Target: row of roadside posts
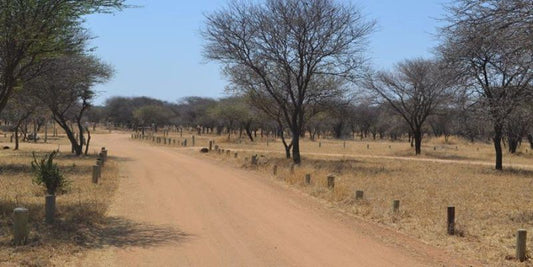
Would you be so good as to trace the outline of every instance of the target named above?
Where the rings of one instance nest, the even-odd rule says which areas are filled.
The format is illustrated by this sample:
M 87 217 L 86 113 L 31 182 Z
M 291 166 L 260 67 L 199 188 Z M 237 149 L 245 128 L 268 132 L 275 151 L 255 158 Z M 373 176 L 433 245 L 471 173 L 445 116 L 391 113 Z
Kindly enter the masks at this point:
M 25 245 L 28 239 L 29 231 L 30 233 L 29 224 L 29 210 L 24 207 L 18 207 L 13 210 L 13 243 L 16 245 Z M 108 158 L 108 151 L 104 146 L 99 153 L 96 162 L 92 169 L 92 182 L 97 184 L 102 174 L 102 170 Z M 53 217 L 54 211 L 49 209 L 49 206 L 54 206 L 55 209 L 55 202 L 54 205 L 48 205 L 48 198 L 45 207 L 45 221 L 50 224 L 54 222 Z
M 517 231 L 516 248 L 516 259 L 522 262 L 526 260 L 527 256 L 526 249 L 526 244 L 527 232 L 524 228 Z M 455 222 L 455 207 L 450 205 L 447 209 L 447 234 L 452 236 L 456 235 Z M 132 134 L 132 139 L 152 140 L 154 142 L 167 144 L 166 138 L 162 137 L 148 136 L 143 136 L 140 134 Z M 217 145 L 216 146 L 214 141 L 209 141 L 209 151 L 215 150 L 220 154 L 230 154 L 229 150 L 225 151 Z M 333 190 L 335 186 L 335 175 L 327 175 L 327 187 L 331 190 Z M 392 200 L 392 209 L 393 213 L 398 213 L 400 209 L 400 200 Z M 353 197 L 357 200 L 362 200 L 365 192 L 361 190 L 356 190 Z M 305 174 L 304 179 L 304 185 L 311 185 L 311 174 Z M 251 165 L 258 165 L 258 158 L 256 154 L 251 157 Z M 273 165 L 273 174 L 277 176 L 278 169 L 278 165 Z M 291 174 L 294 174 L 294 163 L 290 167 Z M 182 142 L 182 146 L 187 146 L 187 138 Z M 195 137 L 192 135 L 193 147 L 195 142 Z M 168 138 L 168 143 L 171 144 L 172 139 Z M 235 159 L 239 155 L 235 151 Z M 319 148 L 323 145 L 319 142 Z M 366 149 L 370 149 L 369 144 Z M 344 142 L 344 147 L 346 147 L 346 143 Z M 176 143 L 175 138 L 173 143 Z
M 185 147 L 187 147 L 189 143 L 187 138 L 186 138 L 182 140 L 178 140 L 174 138 L 163 136 L 148 135 L 144 135 L 140 133 L 135 133 L 131 134 L 131 139 L 133 139 L 147 141 L 158 144 L 167 145 L 179 145 Z M 196 139 L 194 135 L 190 138 L 192 146 L 196 146 Z

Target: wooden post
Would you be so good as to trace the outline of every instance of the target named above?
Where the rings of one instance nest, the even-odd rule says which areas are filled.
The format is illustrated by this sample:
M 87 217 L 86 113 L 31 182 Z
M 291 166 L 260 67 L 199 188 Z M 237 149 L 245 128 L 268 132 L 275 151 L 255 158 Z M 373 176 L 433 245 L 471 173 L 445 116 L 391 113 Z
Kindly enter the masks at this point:
M 52 224 L 54 220 L 55 210 L 55 200 L 56 196 L 47 194 L 45 197 L 45 219 L 46 223 L 51 224 Z
M 453 206 L 449 206 L 447 209 L 447 233 L 450 235 L 454 235 L 455 233 L 455 207 Z
M 327 176 L 327 182 L 328 188 L 333 189 L 335 185 L 335 176 L 331 175 Z
M 192 139 L 192 146 L 195 146 L 195 137 L 193 134 Z
M 213 141 L 209 141 L 209 151 L 211 151 L 213 146 Z
M 185 138 L 183 143 L 184 147 L 187 147 L 187 138 L 186 140 Z
M 323 143 L 319 142 L 319 148 L 321 148 L 322 144 Z
M 370 145 L 368 143 L 367 146 L 367 150 L 370 149 Z
M 253 165 L 257 165 L 257 155 L 252 155 L 251 160 L 251 164 Z
M 273 167 L 273 175 L 277 175 L 277 171 L 278 167 L 279 166 L 275 165 Z
M 360 190 L 357 190 L 355 193 L 355 198 L 356 200 L 360 200 L 363 199 L 364 195 L 364 191 Z
M 48 123 L 49 122 L 45 121 L 45 125 L 44 126 L 45 130 L 44 139 L 44 143 L 47 143 L 48 137 Z
M 516 251 L 516 258 L 521 262 L 525 261 L 526 257 L 526 245 L 527 231 L 524 229 L 519 229 L 517 232 Z
M 400 200 L 393 200 L 393 205 L 392 203 L 393 209 L 392 207 L 393 213 L 397 213 L 399 212 L 400 204 Z
M 226 152 L 226 156 L 229 156 L 231 152 L 232 151 L 228 150 Z
M 305 184 L 308 185 L 311 183 L 311 174 L 305 174 Z
M 343 148 L 346 148 L 346 141 L 344 141 L 343 144 Z
M 234 158 L 238 158 L 238 153 L 236 152 L 235 151 Z
M 25 245 L 28 239 L 29 229 L 28 224 L 29 216 L 29 212 L 27 208 L 19 207 L 20 208 L 15 208 L 13 211 L 13 230 L 14 244 L 17 245 Z
M 96 184 L 98 183 L 100 168 L 100 166 L 98 165 L 94 165 L 92 168 L 92 182 Z

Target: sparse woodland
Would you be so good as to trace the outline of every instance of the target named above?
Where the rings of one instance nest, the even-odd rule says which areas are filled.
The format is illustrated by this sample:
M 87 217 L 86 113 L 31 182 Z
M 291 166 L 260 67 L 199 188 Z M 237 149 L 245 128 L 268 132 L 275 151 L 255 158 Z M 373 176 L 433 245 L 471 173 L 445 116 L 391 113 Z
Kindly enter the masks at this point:
M 30 155 L 23 147 L 35 148 L 34 143 L 62 135 L 74 157 L 59 155 L 60 168 L 73 165 L 67 172 L 71 177 L 80 178 L 89 167 L 91 135 L 104 128 L 134 132 L 134 136 L 167 136 L 172 129 L 172 138 L 193 137 L 197 146 L 205 146 L 211 139 L 242 154 L 230 159 L 242 165 L 241 158 L 257 157 L 254 148 L 269 149 L 265 153 L 270 161 L 258 168 L 286 167 L 276 176 L 293 185 L 303 186 L 300 180 L 308 172 L 322 178 L 302 191 L 323 198 L 354 214 L 392 227 L 437 245 L 457 250 L 472 245 L 485 253 L 489 263 L 499 262 L 509 255 L 513 232 L 497 228 L 532 226 L 529 195 L 531 171 L 508 166 L 512 160 L 524 166 L 532 164 L 533 138 L 533 0 L 456 0 L 446 4 L 442 27 L 438 29 L 439 42 L 431 58 L 409 58 L 386 70 L 375 69 L 368 57 L 368 43 L 378 23 L 355 6 L 334 0 L 294 0 L 230 1 L 225 8 L 206 14 L 201 30 L 204 58 L 219 64 L 228 83 L 226 97 L 218 98 L 191 96 L 169 101 L 146 97 L 115 96 L 96 106 L 94 86 L 109 81 L 114 75 L 113 68 L 94 54 L 88 44 L 91 37 L 82 21 L 89 14 L 115 12 L 127 7 L 125 0 L 94 0 L 90 1 L 50 0 L 20 1 L 0 0 L 0 128 L 7 148 L 0 163 L 0 214 L 0 223 L 7 222 L 14 204 L 26 203 L 36 210 L 40 203 L 33 195 L 43 193 L 34 188 L 11 192 L 8 187 L 24 187 L 31 171 L 23 165 Z M 103 219 L 107 204 L 99 202 L 88 193 L 112 197 L 118 181 L 112 180 L 103 188 L 92 188 L 88 182 L 74 181 L 74 188 L 87 194 L 77 198 L 71 194 L 64 197 L 69 204 L 63 209 L 69 229 L 62 233 L 71 239 L 87 237 L 71 227 L 82 224 L 91 233 L 107 226 Z M 459 223 L 462 240 L 449 240 L 438 230 L 443 202 L 462 201 L 473 209 L 459 208 L 472 221 Z M 341 177 L 337 191 L 325 191 L 323 178 L 331 171 Z M 375 196 L 367 202 L 353 204 L 352 190 L 363 187 Z M 389 215 L 390 197 L 402 197 L 407 206 L 401 214 Z M 59 239 L 57 233 L 47 232 L 34 243 Z M 481 164 L 470 166 L 460 161 L 493 162 L 492 167 Z M 112 163 L 106 173 L 116 179 L 118 171 Z M 0 248 L 9 246 L 8 237 L 0 235 Z M 84 216 L 100 215 L 94 224 Z M 496 204 L 487 209 L 479 199 Z M 43 212 L 32 212 L 30 218 L 40 218 Z M 85 239 L 85 248 L 98 248 Z M 286 171 L 291 166 L 299 166 L 295 173 Z M 359 161 L 358 155 L 376 157 Z M 96 208 L 87 208 L 89 200 L 95 202 Z M 59 242 L 62 249 L 73 244 Z M 320 153 L 328 155 L 329 159 L 320 158 Z M 6 173 L 18 180 L 4 178 Z M 490 222 L 491 214 L 499 218 Z M 498 195 L 501 188 L 510 189 Z M 39 246 L 40 254 L 47 249 Z M 89 225 L 79 222 L 86 219 Z

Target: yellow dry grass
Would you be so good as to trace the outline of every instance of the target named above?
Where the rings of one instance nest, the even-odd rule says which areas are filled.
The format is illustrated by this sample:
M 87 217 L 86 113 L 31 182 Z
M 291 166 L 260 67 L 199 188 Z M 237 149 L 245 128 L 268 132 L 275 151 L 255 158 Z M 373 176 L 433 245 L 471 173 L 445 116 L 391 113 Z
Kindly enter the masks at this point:
M 240 167 L 256 169 L 311 195 L 324 200 L 343 211 L 395 229 L 436 246 L 442 247 L 490 265 L 532 265 L 530 261 L 521 264 L 513 260 L 516 240 L 516 231 L 522 228 L 533 231 L 533 169 L 528 167 L 518 168 L 507 168 L 502 172 L 496 171 L 489 165 L 467 164 L 472 161 L 492 163 L 493 157 L 492 146 L 488 143 L 472 143 L 452 137 L 447 144 L 441 139 L 428 139 L 424 145 L 422 157 L 415 157 L 408 143 L 364 140 L 360 141 L 346 141 L 346 149 L 343 141 L 331 140 L 321 140 L 321 144 L 306 140 L 302 141 L 303 164 L 295 169 L 293 174 L 290 170 L 291 161 L 283 158 L 283 148 L 279 141 L 270 140 L 268 146 L 264 139 L 254 143 L 234 140 L 228 141 L 227 137 L 207 136 L 196 136 L 196 146 L 207 146 L 208 140 L 214 140 L 222 149 L 231 150 L 231 154 L 211 152 L 207 156 L 232 163 Z M 524 144 L 516 155 L 505 154 L 505 165 L 527 165 L 533 167 L 533 154 Z M 456 206 L 456 236 L 448 236 L 446 232 L 446 210 L 448 206 Z M 328 190 L 326 178 L 329 174 L 334 174 L 336 178 L 334 190 Z M 392 200 L 400 200 L 400 213 L 392 213 Z M 259 166 L 250 166 L 251 155 L 259 154 Z M 364 200 L 355 200 L 355 190 L 364 190 Z M 442 160 L 454 160 L 446 163 L 419 161 L 418 158 Z M 311 185 L 304 185 L 304 178 L 307 173 L 312 174 Z M 273 175 L 273 165 L 278 165 L 277 175 Z M 528 244 L 533 244 L 533 236 L 528 235 Z M 399 160 L 387 156 L 409 158 Z M 238 152 L 238 158 L 234 158 L 234 152 Z M 189 142 L 193 133 L 188 133 Z M 180 136 L 171 136 L 179 141 Z M 533 256 L 531 248 L 528 254 Z
M 44 220 L 44 198 L 45 192 L 43 188 L 33 184 L 30 163 L 32 159 L 32 151 L 42 154 L 58 148 L 58 144 L 62 144 L 62 152 L 67 143 L 64 138 L 51 138 L 49 144 L 34 144 L 22 143 L 20 151 L 6 150 L 0 150 L 0 265 L 27 266 L 38 266 L 59 265 L 73 255 L 81 254 L 87 249 L 103 246 L 101 233 L 106 223 L 106 211 L 108 207 L 110 198 L 113 194 L 118 184 L 118 170 L 117 163 L 111 158 L 105 165 L 99 185 L 91 183 L 92 167 L 95 163 L 96 156 L 80 157 L 71 156 L 69 152 L 60 154 L 57 161 L 65 176 L 70 182 L 66 192 L 57 196 L 56 203 L 56 222 L 52 225 L 45 225 Z M 12 212 L 14 208 L 20 206 L 29 208 L 31 229 L 28 245 L 16 247 L 11 245 Z M 2 145 L 14 146 L 9 141 L 4 139 Z

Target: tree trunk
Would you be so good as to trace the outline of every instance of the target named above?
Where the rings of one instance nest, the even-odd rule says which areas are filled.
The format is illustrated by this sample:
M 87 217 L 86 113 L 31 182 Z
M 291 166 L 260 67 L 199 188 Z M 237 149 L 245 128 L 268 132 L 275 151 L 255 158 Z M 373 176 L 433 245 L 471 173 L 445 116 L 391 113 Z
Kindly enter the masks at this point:
M 252 136 L 252 131 L 250 130 L 250 126 L 248 123 L 245 128 L 246 133 L 249 138 L 251 142 L 254 142 L 253 135 Z
M 532 134 L 528 134 L 528 135 L 527 137 L 530 144 L 530 147 L 533 151 L 533 136 Z
M 280 134 L 281 139 L 285 149 L 286 154 L 286 158 L 289 159 L 291 158 L 291 152 L 292 142 L 291 144 L 287 144 L 284 134 L 283 128 L 282 130 L 278 131 Z
M 19 131 L 17 126 L 15 129 L 15 146 L 14 150 L 18 150 L 19 148 Z
M 422 132 L 420 128 L 418 128 L 414 130 L 414 135 L 413 137 L 415 145 L 415 153 L 416 155 L 420 155 L 421 153 L 421 148 L 422 136 Z
M 85 153 L 84 153 L 86 157 L 88 155 L 89 145 L 90 144 L 91 136 L 89 129 L 87 128 L 86 130 L 88 135 L 87 138 L 85 150 Z
M 299 146 L 300 132 L 293 130 L 292 147 L 292 153 L 293 161 L 295 164 L 299 164 L 301 163 L 301 159 L 300 150 Z
M 503 161 L 502 144 L 501 145 L 502 139 L 502 127 L 499 125 L 494 125 L 495 131 L 493 139 L 495 150 L 496 155 L 496 159 L 495 166 L 496 170 L 503 170 L 503 166 L 502 161 Z

